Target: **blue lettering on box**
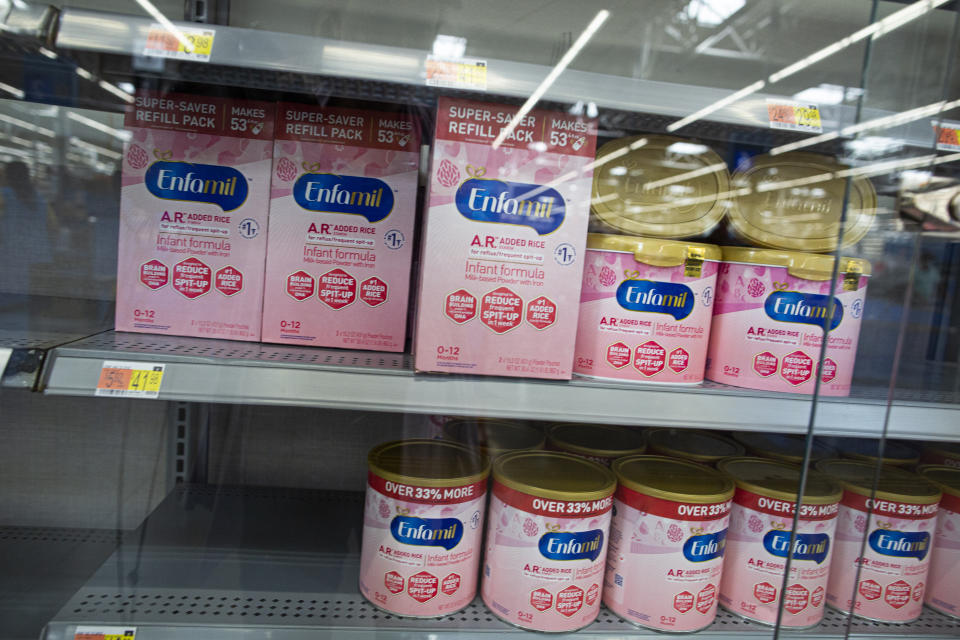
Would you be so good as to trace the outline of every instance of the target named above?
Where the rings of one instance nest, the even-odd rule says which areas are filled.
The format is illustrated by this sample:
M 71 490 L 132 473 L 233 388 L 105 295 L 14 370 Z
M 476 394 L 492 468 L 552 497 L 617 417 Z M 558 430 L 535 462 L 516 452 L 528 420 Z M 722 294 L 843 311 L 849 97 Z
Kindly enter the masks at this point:
M 307 173 L 300 176 L 294 184 L 292 192 L 294 199 L 299 206 L 309 211 L 360 215 L 372 224 L 387 218 L 392 211 L 394 204 L 394 195 L 390 187 L 383 181 L 375 178 L 328 174 Z
M 841 323 L 843 316 L 843 304 L 838 300 L 833 300 L 831 305 L 831 296 L 820 294 L 814 294 L 789 291 L 775 291 L 768 296 L 764 304 L 765 311 L 770 318 L 776 321 L 807 324 L 822 327 L 826 330 L 833 330 Z
M 231 167 L 203 164 L 194 164 L 183 162 L 157 161 L 153 163 L 146 171 L 144 179 L 148 190 L 152 195 L 163 199 L 210 203 L 218 206 L 225 212 L 235 210 L 243 204 L 247 197 L 248 189 L 246 179 L 240 171 Z
M 603 549 L 604 534 L 602 530 L 597 529 L 583 532 L 552 532 L 545 534 L 540 538 L 538 548 L 543 557 L 554 560 L 566 560 L 589 559 L 594 562 L 600 555 Z
M 913 557 L 919 560 L 923 560 L 929 551 L 930 541 L 930 534 L 926 532 L 907 532 L 879 529 L 875 529 L 869 534 L 868 541 L 871 548 L 879 554 L 896 557 Z
M 449 551 L 457 545 L 462 538 L 464 530 L 463 524 L 456 518 L 421 518 L 409 516 L 395 516 L 391 522 L 390 528 L 392 536 L 399 542 L 410 545 L 419 546 L 439 546 Z
M 539 185 L 478 178 L 470 178 L 460 185 L 455 196 L 455 204 L 460 214 L 469 219 L 480 222 L 488 222 L 526 226 L 535 230 L 538 235 L 549 234 L 561 226 L 565 216 L 565 200 L 555 189 Z
M 695 297 L 689 287 L 681 283 L 629 279 L 621 282 L 616 292 L 616 298 L 619 305 L 626 310 L 667 314 L 679 321 L 689 316 L 694 309 Z

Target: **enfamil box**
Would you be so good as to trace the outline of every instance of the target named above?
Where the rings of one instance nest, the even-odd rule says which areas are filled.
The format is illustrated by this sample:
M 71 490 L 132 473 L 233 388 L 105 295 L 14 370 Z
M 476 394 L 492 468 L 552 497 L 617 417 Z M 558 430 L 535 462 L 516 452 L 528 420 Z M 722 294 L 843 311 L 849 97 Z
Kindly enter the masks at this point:
M 419 157 L 419 134 L 416 121 L 405 114 L 283 103 L 279 105 L 271 196 L 263 326 L 263 341 L 398 352 L 404 350 L 417 191 Z
M 421 371 L 570 379 L 577 323 L 596 139 L 596 121 L 569 114 L 535 110 L 520 117 L 510 135 L 500 135 L 516 117 L 519 107 L 440 98 L 431 170 L 429 202 L 421 260 L 421 275 L 414 351 L 416 368 Z
M 259 341 L 275 106 L 271 103 L 140 91 L 126 114 L 126 127 L 132 134 L 123 160 L 117 290 L 116 330 Z

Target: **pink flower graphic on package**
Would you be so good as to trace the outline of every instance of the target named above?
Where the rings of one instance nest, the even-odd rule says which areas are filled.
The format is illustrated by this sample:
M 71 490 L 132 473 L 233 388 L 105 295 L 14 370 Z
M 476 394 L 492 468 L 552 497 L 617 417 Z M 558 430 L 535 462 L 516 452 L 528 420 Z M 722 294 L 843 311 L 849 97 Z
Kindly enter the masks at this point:
M 600 284 L 606 287 L 612 286 L 616 281 L 616 274 L 609 266 L 605 266 L 601 269 L 598 277 Z
M 129 149 L 127 155 L 128 164 L 134 169 L 138 170 L 146 167 L 149 161 L 149 157 L 146 151 L 141 147 L 135 144 L 132 144 Z
M 667 531 L 667 538 L 672 542 L 676 543 L 683 539 L 683 532 L 681 528 L 676 524 L 671 524 Z
M 454 164 L 445 158 L 440 164 L 437 171 L 437 181 L 442 185 L 446 187 L 452 187 L 456 185 L 460 182 L 460 172 Z
M 278 161 L 277 165 L 276 174 L 278 178 L 284 181 L 291 181 L 295 179 L 297 174 L 296 166 L 290 159 L 283 157 Z
M 762 532 L 764 528 L 762 520 L 756 515 L 752 515 L 749 517 L 747 526 L 751 532 L 758 533 Z
M 525 535 L 529 537 L 535 537 L 539 532 L 539 528 L 534 520 L 530 518 L 526 518 L 523 524 L 522 528 Z

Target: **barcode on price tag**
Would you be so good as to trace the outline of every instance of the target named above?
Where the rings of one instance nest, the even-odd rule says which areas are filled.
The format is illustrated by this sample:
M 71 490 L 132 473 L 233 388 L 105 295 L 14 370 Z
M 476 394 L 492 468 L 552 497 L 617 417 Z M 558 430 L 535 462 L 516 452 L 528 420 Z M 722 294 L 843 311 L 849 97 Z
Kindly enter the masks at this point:
M 109 627 L 77 626 L 74 636 L 74 640 L 135 640 L 136 631 L 136 627 Z
M 767 108 L 770 127 L 775 129 L 788 130 L 812 133 L 822 133 L 823 129 L 818 105 L 809 103 L 803 103 L 772 99 L 767 99 Z
M 165 365 L 161 364 L 138 362 L 112 361 L 104 361 L 95 392 L 95 396 L 121 397 L 136 398 L 157 399 L 163 377 Z
M 446 59 L 428 54 L 425 64 L 426 76 L 426 85 L 448 88 L 487 90 L 487 62 L 484 60 L 468 58 Z
M 208 28 L 198 28 L 183 26 L 174 27 L 192 46 L 188 48 L 178 37 L 176 33 L 164 27 L 158 23 L 154 23 L 150 27 L 143 52 L 143 56 L 167 58 L 200 62 L 209 62 L 212 53 L 215 36 L 215 30 Z
M 939 126 L 935 125 L 936 137 L 937 142 L 936 147 L 939 150 L 960 151 L 960 123 L 943 121 Z

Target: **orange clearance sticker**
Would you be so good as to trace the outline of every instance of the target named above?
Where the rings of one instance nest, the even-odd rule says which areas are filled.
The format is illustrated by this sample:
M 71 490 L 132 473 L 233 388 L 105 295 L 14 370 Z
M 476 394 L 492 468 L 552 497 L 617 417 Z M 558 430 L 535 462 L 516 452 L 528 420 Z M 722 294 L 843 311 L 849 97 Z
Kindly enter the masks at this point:
M 164 373 L 165 365 L 152 363 L 116 361 L 104 361 L 95 392 L 95 396 L 142 398 L 154 399 L 158 397 Z
M 937 144 L 937 149 L 942 150 L 960 151 L 960 123 L 948 123 L 944 122 L 939 126 L 935 125 Z
M 768 99 L 767 104 L 768 117 L 771 128 L 813 133 L 823 133 L 823 128 L 819 109 L 816 104 L 794 102 L 786 100 Z

